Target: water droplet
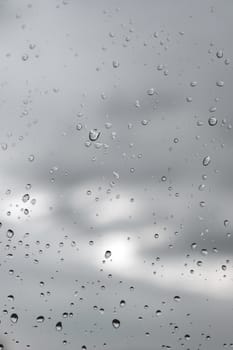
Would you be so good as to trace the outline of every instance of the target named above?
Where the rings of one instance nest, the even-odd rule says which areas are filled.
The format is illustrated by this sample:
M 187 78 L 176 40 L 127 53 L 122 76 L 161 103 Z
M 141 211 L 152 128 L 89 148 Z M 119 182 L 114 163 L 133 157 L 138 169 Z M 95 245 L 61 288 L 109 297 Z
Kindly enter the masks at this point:
M 216 53 L 216 57 L 218 58 L 222 58 L 223 56 L 223 50 L 218 50 Z
M 120 65 L 119 61 L 115 60 L 113 60 L 112 63 L 113 68 L 118 68 Z
M 80 131 L 82 128 L 82 124 L 80 123 L 79 122 L 76 126 L 76 130 Z
M 195 87 L 197 84 L 197 82 L 196 81 L 192 81 L 190 84 L 191 87 Z
M 162 311 L 160 310 L 156 310 L 156 316 L 160 316 L 162 313 Z
M 22 54 L 22 59 L 23 61 L 27 61 L 29 57 L 28 54 L 24 54 L 23 56 Z
M 13 323 L 17 323 L 18 319 L 18 315 L 16 313 L 12 313 L 10 317 L 11 322 Z
M 121 300 L 120 303 L 120 307 L 124 307 L 126 304 L 125 300 Z
M 110 256 L 111 257 L 112 254 L 110 250 L 107 250 L 105 253 L 105 257 L 107 260 Z
M 210 156 L 206 156 L 206 158 L 205 156 L 202 162 L 203 166 L 208 166 L 210 164 L 211 160 Z
M 208 253 L 207 249 L 202 249 L 201 252 L 202 255 L 208 255 Z
M 117 319 L 113 319 L 112 324 L 112 326 L 116 329 L 118 329 L 120 326 L 120 321 Z
M 13 238 L 14 234 L 14 231 L 10 229 L 8 229 L 7 232 L 7 234 L 6 234 L 8 238 L 11 238 L 9 239 Z
M 5 143 L 2 143 L 1 146 L 2 150 L 6 151 L 8 147 L 9 146 Z
M 24 202 L 27 202 L 30 198 L 29 194 L 24 194 L 22 198 L 23 203 Z
M 208 124 L 211 126 L 215 126 L 216 125 L 218 121 L 217 118 L 213 117 L 210 117 L 208 120 Z
M 92 141 L 97 141 L 97 139 L 98 139 L 100 135 L 100 131 L 97 129 L 92 129 L 89 133 L 89 140 Z
M 63 327 L 62 324 L 63 323 L 59 321 L 59 323 L 58 321 L 55 327 L 57 331 L 61 331 Z M 63 316 L 64 318 L 64 313 Z
M 174 296 L 173 300 L 176 302 L 179 302 L 181 299 L 181 297 L 177 295 L 178 296 Z
M 151 96 L 154 95 L 155 91 L 155 89 L 153 88 L 151 88 L 147 90 L 147 95 Z
M 31 162 L 33 162 L 35 158 L 35 157 L 32 153 L 30 156 L 29 154 L 28 160 Z
M 221 80 L 220 80 L 216 82 L 216 86 L 221 87 L 225 86 L 224 85 L 224 82 Z
M 44 316 L 38 316 L 36 319 L 37 322 L 39 323 L 43 323 L 45 319 L 44 320 Z

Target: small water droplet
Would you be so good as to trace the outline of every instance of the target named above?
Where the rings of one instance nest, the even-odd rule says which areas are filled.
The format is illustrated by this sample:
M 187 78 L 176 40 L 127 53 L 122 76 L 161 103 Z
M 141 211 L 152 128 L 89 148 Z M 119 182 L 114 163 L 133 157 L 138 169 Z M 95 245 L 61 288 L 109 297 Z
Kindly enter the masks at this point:
M 120 65 L 119 61 L 115 60 L 113 60 L 112 63 L 113 68 L 118 68 Z
M 117 319 L 113 319 L 112 324 L 112 326 L 116 329 L 118 329 L 120 326 L 120 321 Z
M 61 331 L 63 327 L 62 324 L 63 323 L 59 321 L 59 323 L 58 321 L 55 327 L 57 331 Z M 63 316 L 64 318 L 64 313 Z
M 216 53 L 216 57 L 218 58 L 222 58 L 223 56 L 223 50 L 218 50 Z
M 6 151 L 8 147 L 7 143 L 2 143 L 1 146 L 2 150 Z
M 22 59 L 23 61 L 27 61 L 29 57 L 29 55 L 28 54 L 24 54 L 23 56 L 22 54 Z
M 120 307 L 124 307 L 126 304 L 125 300 L 121 300 L 120 303 Z
M 192 81 L 190 84 L 191 87 L 195 87 L 197 84 L 197 82 L 196 81 Z
M 147 95 L 152 96 L 155 94 L 155 89 L 153 88 L 149 88 L 147 91 Z
M 225 86 L 224 85 L 224 82 L 221 80 L 220 80 L 216 82 L 216 86 L 221 87 Z
M 43 323 L 45 319 L 44 320 L 44 316 L 38 316 L 36 319 L 37 323 Z
M 206 156 L 206 158 L 205 156 L 202 162 L 203 166 L 208 166 L 210 164 L 211 160 L 210 156 Z
M 107 250 L 105 253 L 105 257 L 107 260 L 110 256 L 111 257 L 112 254 L 110 250 Z
M 6 234 L 8 238 L 11 238 L 9 239 L 13 238 L 14 234 L 14 231 L 10 229 L 8 229 Z
M 16 313 L 12 313 L 10 317 L 11 322 L 13 323 L 17 323 L 18 319 L 18 315 Z
M 215 126 L 216 125 L 218 121 L 217 118 L 213 117 L 210 117 L 208 120 L 208 124 L 211 126 Z
M 160 316 L 162 313 L 162 311 L 160 310 L 156 310 L 156 316 Z
M 30 198 L 29 194 L 24 194 L 22 198 L 23 203 L 24 202 L 27 202 Z
M 173 299 L 175 302 L 179 302 L 181 299 L 181 297 L 177 295 L 176 296 L 175 295 Z
M 33 162 L 35 158 L 35 157 L 32 153 L 30 156 L 29 154 L 28 160 L 31 162 Z
M 97 129 L 92 129 L 89 133 L 89 140 L 92 141 L 97 141 L 100 135 L 100 131 Z

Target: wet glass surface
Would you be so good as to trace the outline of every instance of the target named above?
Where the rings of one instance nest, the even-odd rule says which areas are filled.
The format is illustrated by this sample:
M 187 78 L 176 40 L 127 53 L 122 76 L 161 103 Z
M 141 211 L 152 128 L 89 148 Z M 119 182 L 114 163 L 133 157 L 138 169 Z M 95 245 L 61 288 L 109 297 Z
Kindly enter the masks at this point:
M 0 311 L 0 350 L 44 349 L 151 350 L 157 349 L 214 350 L 233 348 L 232 320 L 233 282 L 232 273 L 233 231 L 232 100 L 232 59 L 233 1 L 111 0 L 98 1 L 58 0 L 0 0 L 0 108 L 1 112 L 0 145 L 0 222 L 0 274 L 1 278 Z

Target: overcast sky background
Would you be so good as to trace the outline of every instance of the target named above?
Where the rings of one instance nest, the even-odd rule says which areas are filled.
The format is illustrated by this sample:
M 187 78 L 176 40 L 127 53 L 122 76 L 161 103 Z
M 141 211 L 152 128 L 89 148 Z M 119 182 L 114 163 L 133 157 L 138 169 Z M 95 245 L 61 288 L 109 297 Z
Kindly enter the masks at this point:
M 169 349 L 216 350 L 233 347 L 232 323 L 233 319 L 233 235 L 233 208 L 232 65 L 233 1 L 179 0 L 119 0 L 97 1 L 61 0 L 0 0 L 0 210 L 1 214 L 0 265 L 1 286 L 0 299 L 0 340 L 5 350 L 76 349 L 136 350 Z M 98 140 L 90 141 L 89 132 L 97 128 Z M 115 318 L 121 322 L 117 330 L 111 323 Z M 17 314 L 18 322 L 12 322 L 11 314 Z M 62 330 L 56 330 L 57 322 L 62 322 Z M 105 251 L 110 251 L 112 256 L 105 258 Z M 37 316 L 43 316 L 43 322 L 37 322 Z M 122 299 L 126 305 L 119 306 Z

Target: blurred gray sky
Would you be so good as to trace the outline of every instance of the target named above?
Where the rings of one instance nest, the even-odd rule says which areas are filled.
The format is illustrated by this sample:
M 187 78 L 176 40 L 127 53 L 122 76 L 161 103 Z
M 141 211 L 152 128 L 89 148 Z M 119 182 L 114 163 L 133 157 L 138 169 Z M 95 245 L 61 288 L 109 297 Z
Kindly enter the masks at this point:
M 16 0 L 0 0 L 0 108 L 1 112 L 0 145 L 1 168 L 0 175 L 1 245 L 0 341 L 6 350 L 27 349 L 81 349 L 84 344 L 87 349 L 129 350 L 154 349 L 216 350 L 233 345 L 232 326 L 232 221 L 233 190 L 232 141 L 232 29 L 233 1 L 169 0 L 140 1 Z M 101 131 L 98 140 L 89 142 L 89 132 L 94 129 Z M 17 312 L 19 322 L 11 323 L 10 315 Z M 112 326 L 112 319 L 120 320 L 120 329 Z M 210 156 L 210 164 L 203 167 L 203 158 Z M 62 321 L 62 331 L 56 331 L 55 324 Z M 216 118 L 216 125 L 210 126 L 209 117 Z M 12 238 L 7 237 L 8 228 L 15 232 Z M 44 323 L 36 322 L 37 316 L 44 316 Z M 111 250 L 111 258 L 105 259 L 106 250 Z M 24 203 L 22 197 L 29 193 L 30 199 Z M 63 312 L 73 313 L 68 318 L 63 317 Z M 126 306 L 120 307 L 120 300 L 126 300 Z M 174 301 L 174 296 L 180 296 L 180 302 Z

